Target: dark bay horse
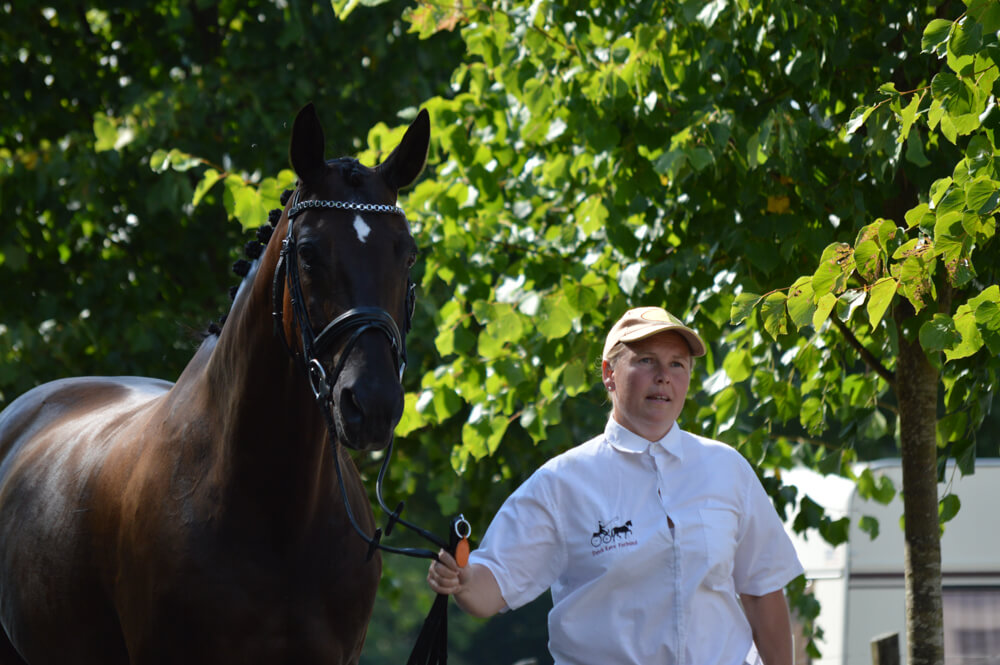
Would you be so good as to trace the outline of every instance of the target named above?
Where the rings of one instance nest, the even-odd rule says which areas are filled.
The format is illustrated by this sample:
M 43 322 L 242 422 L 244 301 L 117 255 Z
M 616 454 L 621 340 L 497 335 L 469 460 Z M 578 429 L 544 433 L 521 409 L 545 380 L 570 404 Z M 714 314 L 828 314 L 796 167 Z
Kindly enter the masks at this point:
M 398 190 L 414 182 L 426 162 L 430 120 L 422 110 L 387 160 L 372 170 L 351 159 L 324 161 L 324 134 L 312 104 L 297 114 L 289 154 L 300 183 L 276 222 L 275 232 L 240 287 L 221 335 L 206 338 L 175 384 L 148 378 L 72 378 L 41 385 L 12 402 L 0 416 L 0 665 L 357 663 L 372 610 L 382 564 L 347 522 L 333 457 L 338 454 L 347 492 L 360 527 L 371 533 L 375 521 L 352 459 L 328 441 L 328 423 L 340 443 L 361 451 L 385 448 L 402 413 L 401 362 L 412 303 L 408 273 L 417 252 L 406 219 L 395 205 Z M 317 404 L 316 392 L 330 395 L 329 420 Z

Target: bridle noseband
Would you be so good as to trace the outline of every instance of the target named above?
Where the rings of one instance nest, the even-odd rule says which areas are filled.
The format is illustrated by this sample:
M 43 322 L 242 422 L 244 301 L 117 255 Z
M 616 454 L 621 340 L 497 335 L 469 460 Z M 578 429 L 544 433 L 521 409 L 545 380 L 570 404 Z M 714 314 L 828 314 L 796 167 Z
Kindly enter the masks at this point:
M 406 363 L 405 335 L 409 332 L 415 304 L 415 284 L 408 279 L 406 296 L 404 328 L 402 334 L 391 315 L 380 307 L 362 306 L 347 310 L 325 326 L 317 335 L 313 331 L 302 290 L 293 230 L 293 219 L 306 209 L 335 209 L 405 215 L 402 209 L 393 205 L 317 200 L 298 201 L 301 192 L 297 189 L 287 213 L 288 222 L 273 280 L 272 297 L 274 330 L 292 356 L 303 368 L 317 403 L 324 415 L 345 509 L 354 529 L 369 546 L 368 553 L 369 559 L 376 549 L 423 558 L 438 558 L 436 553 L 426 549 L 390 547 L 379 543 L 383 534 L 388 535 L 397 522 L 442 548 L 447 547 L 446 543 L 431 533 L 400 518 L 405 503 L 400 502 L 394 511 L 387 507 L 382 496 L 382 484 L 392 452 L 393 439 L 388 443 L 376 484 L 376 495 L 380 506 L 389 516 L 385 529 L 377 528 L 372 536 L 363 533 L 354 516 L 346 491 L 339 459 L 338 441 L 333 415 L 333 389 L 360 335 L 370 329 L 378 330 L 388 338 L 401 382 Z M 301 339 L 301 355 L 297 354 L 285 336 L 283 320 L 284 286 L 290 291 L 294 325 L 298 328 Z M 320 358 L 344 338 L 339 359 L 332 375 L 328 375 Z

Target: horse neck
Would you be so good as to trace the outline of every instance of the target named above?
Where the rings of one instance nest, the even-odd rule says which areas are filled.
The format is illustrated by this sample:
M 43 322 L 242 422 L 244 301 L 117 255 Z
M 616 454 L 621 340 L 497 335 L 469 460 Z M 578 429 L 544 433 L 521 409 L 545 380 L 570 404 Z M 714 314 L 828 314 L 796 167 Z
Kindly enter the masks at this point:
M 223 493 L 247 501 L 265 503 L 277 520 L 307 519 L 330 492 L 332 460 L 324 419 L 309 387 L 306 376 L 273 329 L 270 294 L 273 265 L 265 256 L 259 268 L 248 278 L 234 304 L 223 330 L 200 375 L 201 388 L 209 394 L 204 413 L 216 435 L 211 445 L 219 482 L 224 486 Z M 354 471 L 349 462 L 347 473 Z

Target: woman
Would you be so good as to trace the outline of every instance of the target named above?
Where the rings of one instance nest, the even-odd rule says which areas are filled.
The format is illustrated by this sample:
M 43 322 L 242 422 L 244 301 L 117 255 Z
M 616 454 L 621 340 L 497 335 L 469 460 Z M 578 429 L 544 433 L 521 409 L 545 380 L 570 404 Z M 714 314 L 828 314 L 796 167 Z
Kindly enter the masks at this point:
M 783 587 L 803 571 L 768 497 L 747 461 L 728 445 L 687 433 L 676 424 L 686 397 L 695 357 L 705 355 L 705 344 L 695 332 L 660 307 L 645 307 L 627 311 L 607 335 L 602 362 L 603 381 L 612 401 L 612 414 L 603 434 L 548 461 L 506 500 L 465 568 L 460 568 L 446 552 L 429 567 L 428 584 L 434 592 L 454 595 L 461 609 L 481 618 L 522 606 L 550 587 L 554 604 L 549 616 L 549 648 L 556 664 L 603 663 L 722 665 L 792 665 L 792 637 Z

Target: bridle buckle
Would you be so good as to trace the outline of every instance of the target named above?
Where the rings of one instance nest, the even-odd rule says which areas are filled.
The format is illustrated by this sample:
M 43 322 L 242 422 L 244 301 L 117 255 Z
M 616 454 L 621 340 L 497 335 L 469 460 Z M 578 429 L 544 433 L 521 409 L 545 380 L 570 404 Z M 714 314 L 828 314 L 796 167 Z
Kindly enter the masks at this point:
M 320 361 L 316 358 L 311 358 L 307 367 L 308 380 L 312 391 L 317 401 L 328 401 L 331 395 L 331 389 L 327 379 L 327 375 L 325 369 Z

